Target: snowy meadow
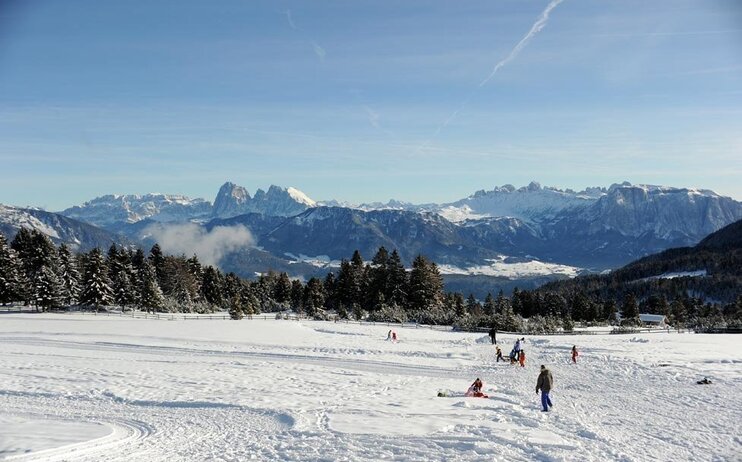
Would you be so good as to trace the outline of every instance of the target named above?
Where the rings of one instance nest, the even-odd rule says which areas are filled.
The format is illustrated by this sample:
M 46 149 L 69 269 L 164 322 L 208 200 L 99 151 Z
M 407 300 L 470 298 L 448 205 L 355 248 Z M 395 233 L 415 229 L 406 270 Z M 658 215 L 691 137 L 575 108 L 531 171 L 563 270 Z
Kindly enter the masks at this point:
M 148 320 L 87 315 L 83 314 L 0 314 L 0 459 L 20 461 L 102 460 L 171 461 L 232 460 L 360 461 L 365 460 L 542 461 L 740 460 L 742 408 L 738 393 L 742 384 L 742 336 L 669 333 L 525 337 L 526 368 L 495 361 L 494 348 L 485 334 L 396 327 L 399 343 L 386 342 L 389 326 L 311 321 L 261 320 Z M 541 413 L 535 386 L 540 364 L 548 365 L 554 375 L 553 412 Z M 463 397 L 468 385 L 479 376 L 490 399 Z M 511 349 L 515 336 L 498 335 L 504 354 Z M 572 344 L 581 351 L 577 364 L 569 364 Z M 712 385 L 695 384 L 706 375 Z

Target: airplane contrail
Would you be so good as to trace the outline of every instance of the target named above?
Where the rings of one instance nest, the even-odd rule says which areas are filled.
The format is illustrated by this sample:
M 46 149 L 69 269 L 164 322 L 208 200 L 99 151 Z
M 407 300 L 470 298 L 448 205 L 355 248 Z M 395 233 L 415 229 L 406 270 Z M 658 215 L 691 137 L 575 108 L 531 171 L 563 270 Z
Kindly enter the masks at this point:
M 548 21 L 550 12 L 559 5 L 563 0 L 552 0 L 538 18 L 529 31 L 510 52 L 507 57 L 497 63 L 490 74 L 479 84 L 479 87 L 486 85 L 495 75 L 499 70 L 516 57 L 527 45 L 529 41 L 545 27 Z
M 465 98 L 456 110 L 449 115 L 445 121 L 438 126 L 433 136 L 435 137 L 449 124 L 453 121 L 469 102 L 479 89 L 485 85 L 496 75 L 499 70 L 511 61 L 527 46 L 531 39 L 541 31 L 547 24 L 551 11 L 557 7 L 564 0 L 552 0 L 543 11 L 526 35 L 520 40 L 507 56 L 498 62 L 494 67 L 491 73 Z M 432 140 L 428 140 L 421 145 L 419 149 L 426 147 Z

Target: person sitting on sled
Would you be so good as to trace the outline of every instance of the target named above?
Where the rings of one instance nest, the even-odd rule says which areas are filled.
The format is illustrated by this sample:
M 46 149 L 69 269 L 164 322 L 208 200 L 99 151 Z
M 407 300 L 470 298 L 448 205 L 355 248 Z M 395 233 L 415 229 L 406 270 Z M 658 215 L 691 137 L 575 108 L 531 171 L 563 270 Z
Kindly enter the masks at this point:
M 482 381 L 478 378 L 477 378 L 470 387 L 470 390 L 475 393 L 478 393 L 482 391 L 483 385 Z

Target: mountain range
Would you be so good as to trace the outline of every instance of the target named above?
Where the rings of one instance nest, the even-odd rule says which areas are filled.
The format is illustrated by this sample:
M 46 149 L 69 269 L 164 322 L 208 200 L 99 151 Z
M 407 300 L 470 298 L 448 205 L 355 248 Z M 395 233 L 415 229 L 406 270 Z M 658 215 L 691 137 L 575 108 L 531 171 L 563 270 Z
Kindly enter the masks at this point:
M 478 191 L 464 199 L 442 204 L 412 204 L 399 201 L 357 205 L 334 201 L 316 202 L 297 189 L 274 186 L 251 194 L 244 188 L 228 181 L 220 188 L 213 203 L 204 199 L 162 194 L 128 195 L 105 195 L 55 214 L 38 210 L 4 207 L 0 217 L 0 231 L 11 237 L 23 222 L 82 249 L 117 240 L 151 245 L 151 227 L 193 222 L 207 231 L 217 227 L 242 226 L 250 230 L 256 242 L 223 258 L 222 267 L 247 276 L 279 267 L 297 276 L 309 276 L 313 269 L 320 272 L 337 265 L 340 259 L 347 258 L 357 249 L 369 260 L 380 246 L 397 250 L 408 265 L 417 254 L 425 254 L 440 265 L 443 273 L 460 278 L 469 275 L 507 279 L 567 277 L 584 272 L 616 268 L 635 259 L 670 248 L 693 245 L 712 232 L 742 218 L 742 203 L 709 190 L 623 183 L 577 191 L 545 187 L 535 182 L 520 188 L 509 185 Z

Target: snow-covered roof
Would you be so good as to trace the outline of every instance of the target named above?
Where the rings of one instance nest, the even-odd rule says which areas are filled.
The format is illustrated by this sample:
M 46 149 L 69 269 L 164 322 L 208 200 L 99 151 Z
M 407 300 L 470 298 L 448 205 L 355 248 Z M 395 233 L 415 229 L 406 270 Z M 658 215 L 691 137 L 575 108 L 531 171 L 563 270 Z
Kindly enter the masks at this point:
M 658 322 L 656 323 L 665 322 L 666 320 L 666 316 L 662 315 L 652 314 L 640 314 L 639 316 L 641 321 L 644 322 Z

